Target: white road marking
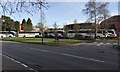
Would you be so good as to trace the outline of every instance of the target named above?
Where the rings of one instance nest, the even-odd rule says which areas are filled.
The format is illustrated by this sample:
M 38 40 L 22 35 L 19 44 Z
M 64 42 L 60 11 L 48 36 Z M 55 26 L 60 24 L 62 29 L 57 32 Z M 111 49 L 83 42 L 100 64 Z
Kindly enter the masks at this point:
M 111 45 L 109 44 L 113 45 L 117 45 L 117 43 L 107 43 L 99 42 L 101 43 L 95 42 L 94 42 L 90 45 L 94 45 L 95 44 L 96 45 L 97 43 L 97 46 L 106 45 Z
M 104 44 L 102 42 L 99 44 Z
M 90 58 L 82 57 L 73 55 L 62 53 L 60 53 L 49 51 L 41 49 L 37 49 L 31 48 L 29 49 L 42 51 L 44 52 L 57 54 L 67 56 L 76 58 L 89 60 L 91 61 L 100 62 L 104 63 L 104 61 L 99 60 Z
M 63 53 L 60 54 L 62 55 L 69 56 L 77 58 L 89 60 L 93 61 L 100 62 L 104 63 L 104 61 L 94 59 L 90 58 L 83 57 L 72 55 L 67 54 Z
M 117 45 L 119 43 L 114 43 L 112 44 Z
M 92 42 L 96 44 L 98 42 Z
M 111 43 L 107 43 L 105 44 L 109 44 Z
M 97 46 L 101 46 L 101 44 L 97 44 Z
M 8 56 L 1 53 L 0 54 L 1 55 L 7 58 L 8 59 L 9 59 L 14 62 L 17 63 L 26 68 L 30 68 L 28 69 L 35 71 L 36 72 L 39 72 L 33 69 L 28 67 L 27 65 L 23 63 L 12 58 Z

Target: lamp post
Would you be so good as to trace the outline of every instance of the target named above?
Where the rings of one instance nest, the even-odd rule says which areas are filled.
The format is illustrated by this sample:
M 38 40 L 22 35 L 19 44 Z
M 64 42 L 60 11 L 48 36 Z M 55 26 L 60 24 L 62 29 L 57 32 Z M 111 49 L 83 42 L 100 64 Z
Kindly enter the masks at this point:
M 42 14 L 42 4 L 41 0 L 40 1 L 40 8 L 41 12 L 40 10 L 41 14 L 41 23 L 43 26 L 42 17 L 43 19 Z M 43 27 L 41 28 L 42 36 L 42 46 L 43 44 Z

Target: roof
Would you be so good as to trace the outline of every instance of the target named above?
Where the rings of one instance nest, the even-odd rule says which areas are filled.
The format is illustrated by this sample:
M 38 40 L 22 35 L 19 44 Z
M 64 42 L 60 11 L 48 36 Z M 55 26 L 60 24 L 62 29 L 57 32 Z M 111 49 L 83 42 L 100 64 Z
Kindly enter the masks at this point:
M 120 15 L 116 15 L 114 16 L 109 18 L 108 21 L 109 22 L 120 22 Z
M 75 23 L 79 25 L 91 24 L 93 23 Z M 68 26 L 75 25 L 73 24 L 68 24 L 70 25 L 66 25 Z

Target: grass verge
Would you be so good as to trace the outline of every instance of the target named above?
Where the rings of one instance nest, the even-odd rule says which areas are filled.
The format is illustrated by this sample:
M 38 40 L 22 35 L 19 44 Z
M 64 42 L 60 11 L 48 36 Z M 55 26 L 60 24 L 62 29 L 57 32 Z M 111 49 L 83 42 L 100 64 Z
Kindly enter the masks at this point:
M 59 39 L 58 41 L 54 41 L 56 40 L 52 38 L 44 38 L 43 43 L 44 41 L 44 45 L 54 45 L 63 44 L 74 43 L 87 42 L 93 42 L 95 40 L 81 40 L 67 39 Z M 42 39 L 40 38 L 2 38 L 2 40 L 13 41 L 19 42 L 30 43 L 41 44 L 42 43 Z
M 118 50 L 120 50 L 120 45 L 114 45 L 114 48 Z

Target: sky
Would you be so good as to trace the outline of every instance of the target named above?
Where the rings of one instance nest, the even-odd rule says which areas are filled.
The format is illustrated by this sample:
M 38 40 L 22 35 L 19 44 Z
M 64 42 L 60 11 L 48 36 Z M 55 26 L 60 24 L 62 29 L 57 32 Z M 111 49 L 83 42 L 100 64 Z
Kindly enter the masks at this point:
M 45 25 L 50 28 L 54 26 L 52 25 L 56 22 L 58 26 L 59 27 L 63 27 L 63 23 L 71 24 L 76 19 L 78 23 L 82 23 L 86 21 L 88 17 L 88 16 L 84 14 L 82 10 L 85 9 L 85 4 L 88 2 L 48 2 L 49 7 L 50 6 L 47 11 L 46 9 L 44 13 L 45 13 L 46 24 Z M 31 18 L 32 22 L 34 26 L 38 24 L 40 21 L 40 12 L 36 11 L 36 15 L 35 12 L 32 17 L 31 15 L 26 13 L 27 12 L 20 13 L 16 13 L 12 15 L 10 15 L 6 14 L 6 15 L 11 17 L 12 19 L 22 22 L 23 18 L 24 19 L 28 20 L 26 19 Z M 110 11 L 111 16 L 118 15 L 118 2 L 109 2 L 108 10 Z

